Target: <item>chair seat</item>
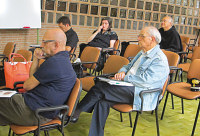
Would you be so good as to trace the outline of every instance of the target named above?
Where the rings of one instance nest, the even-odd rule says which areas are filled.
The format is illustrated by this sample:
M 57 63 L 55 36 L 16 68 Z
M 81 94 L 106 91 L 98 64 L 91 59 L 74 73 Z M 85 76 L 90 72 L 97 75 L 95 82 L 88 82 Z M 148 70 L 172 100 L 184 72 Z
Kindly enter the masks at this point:
M 189 83 L 181 82 L 180 83 L 176 83 L 168 85 L 167 90 L 174 95 L 175 95 L 184 99 L 188 99 L 190 100 L 195 99 L 200 97 L 200 92 L 194 92 L 190 90 L 191 85 Z
M 123 112 L 131 112 L 133 109 L 133 105 L 127 104 L 116 104 L 111 107 L 118 111 Z
M 178 68 L 183 68 L 181 69 L 185 72 L 188 72 L 190 65 L 190 63 L 182 63 L 184 64 L 180 64 L 179 63 Z
M 83 90 L 88 92 L 95 84 L 94 82 L 94 78 L 95 77 L 92 76 L 88 77 L 80 78 L 80 79 L 82 83 L 82 88 Z
M 39 127 L 37 126 L 24 126 L 14 125 L 10 125 L 10 127 L 14 133 L 20 135 L 20 134 L 24 134 L 35 130 Z M 51 121 L 40 126 L 46 126 L 56 124 L 54 125 L 58 124 L 56 125 L 61 125 L 61 121 L 57 119 L 55 119 Z

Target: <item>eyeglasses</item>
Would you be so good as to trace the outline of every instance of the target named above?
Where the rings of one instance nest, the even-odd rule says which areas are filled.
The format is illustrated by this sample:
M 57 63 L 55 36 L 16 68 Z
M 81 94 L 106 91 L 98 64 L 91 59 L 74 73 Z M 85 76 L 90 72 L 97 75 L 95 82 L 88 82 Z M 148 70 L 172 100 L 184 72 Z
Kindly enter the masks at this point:
M 146 36 L 142 34 L 140 34 L 139 33 L 138 38 L 140 37 L 141 38 L 150 37 L 152 36 Z
M 57 40 L 42 40 L 42 43 L 55 42 Z

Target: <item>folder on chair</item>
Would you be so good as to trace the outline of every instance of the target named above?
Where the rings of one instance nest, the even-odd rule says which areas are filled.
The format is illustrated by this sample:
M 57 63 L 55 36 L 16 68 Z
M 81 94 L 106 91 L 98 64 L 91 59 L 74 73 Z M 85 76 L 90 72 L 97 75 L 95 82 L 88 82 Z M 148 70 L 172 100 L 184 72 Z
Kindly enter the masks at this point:
M 115 80 L 107 78 L 102 77 L 98 77 L 99 80 L 102 81 L 109 83 L 111 85 L 125 86 L 135 86 L 133 84 L 128 82 L 117 80 Z

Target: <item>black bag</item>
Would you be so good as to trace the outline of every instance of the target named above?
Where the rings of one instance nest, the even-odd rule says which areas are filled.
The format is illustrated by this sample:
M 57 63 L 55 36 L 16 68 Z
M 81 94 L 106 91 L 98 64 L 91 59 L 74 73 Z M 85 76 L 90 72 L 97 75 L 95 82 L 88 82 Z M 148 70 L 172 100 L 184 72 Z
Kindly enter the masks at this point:
M 106 55 L 107 53 L 106 52 L 102 52 L 100 58 L 99 58 L 97 66 L 95 70 L 97 71 L 95 72 L 99 72 L 104 68 L 104 64 L 106 60 Z
M 124 56 L 124 53 L 127 47 L 130 43 L 131 42 L 127 42 L 123 41 L 122 43 L 121 41 L 121 51 L 120 56 Z
M 4 69 L 2 67 L 0 70 L 0 86 L 5 86 L 6 85 L 5 80 Z
M 79 78 L 83 77 L 83 71 L 82 64 L 80 63 L 73 63 L 72 65 L 75 72 L 77 76 L 77 78 Z

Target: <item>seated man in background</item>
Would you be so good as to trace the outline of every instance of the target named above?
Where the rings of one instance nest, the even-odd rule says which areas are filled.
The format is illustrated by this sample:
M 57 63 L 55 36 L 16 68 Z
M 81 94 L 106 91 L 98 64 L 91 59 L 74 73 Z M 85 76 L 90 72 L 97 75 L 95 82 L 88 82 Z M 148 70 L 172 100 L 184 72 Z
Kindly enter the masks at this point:
M 66 46 L 66 50 L 70 52 L 73 48 L 77 47 L 77 44 L 79 40 L 76 32 L 72 29 L 71 24 L 69 17 L 65 16 L 61 16 L 63 17 L 60 17 L 57 21 L 59 27 L 65 32 L 67 39 Z
M 160 44 L 160 48 L 163 49 L 170 51 L 177 52 L 183 51 L 182 50 L 182 46 L 181 39 L 179 33 L 178 33 L 173 25 L 173 20 L 170 16 L 166 16 L 162 19 L 161 26 L 162 28 L 159 29 L 159 31 L 161 35 L 162 40 L 161 40 Z
M 162 88 L 168 76 L 169 72 L 168 60 L 165 55 L 160 48 L 158 42 L 159 44 L 161 40 L 161 36 L 158 30 L 154 27 L 147 27 L 142 29 L 138 37 L 139 44 L 142 50 L 140 51 L 128 65 L 122 67 L 116 75 L 115 73 L 114 79 L 119 80 L 125 81 L 133 84 L 133 86 L 125 86 L 111 85 L 105 82 L 99 81 L 95 84 L 82 100 L 79 104 L 74 115 L 73 121 L 76 122 L 79 116 L 82 111 L 91 113 L 93 111 L 92 121 L 89 133 L 89 136 L 104 136 L 104 128 L 109 112 L 110 107 L 115 104 L 118 103 L 133 104 L 133 110 L 140 110 L 141 106 L 141 100 L 138 94 L 143 90 L 158 88 Z M 151 110 L 155 108 L 157 102 L 158 92 L 151 94 L 145 96 L 144 101 L 143 110 Z
M 118 37 L 116 33 L 117 32 L 115 32 L 111 30 L 112 26 L 112 22 L 111 18 L 107 17 L 103 18 L 102 17 L 101 23 L 98 29 L 93 32 L 92 36 L 88 39 L 87 44 L 80 44 L 80 48 L 79 59 L 80 57 L 82 52 L 85 47 L 88 46 L 97 47 L 101 49 L 102 48 L 113 48 L 114 46 L 115 41 L 119 38 Z
M 29 126 L 30 125 L 37 125 L 38 121 L 35 115 L 35 110 L 42 107 L 56 106 L 64 104 L 69 96 L 74 85 L 76 81 L 76 75 L 73 69 L 70 61 L 68 52 L 65 49 L 66 37 L 64 33 L 61 29 L 54 29 L 46 31 L 44 35 L 42 42 L 41 49 L 37 48 L 34 52 L 33 61 L 30 70 L 30 77 L 24 83 L 23 88 L 28 92 L 21 94 L 16 94 L 9 98 L 1 98 L 0 103 L 0 125 L 8 125 L 12 124 Z M 46 112 L 40 115 L 41 120 L 41 124 L 45 123 L 56 117 L 59 111 L 54 112 Z M 39 66 L 39 60 L 46 57 L 46 61 Z

